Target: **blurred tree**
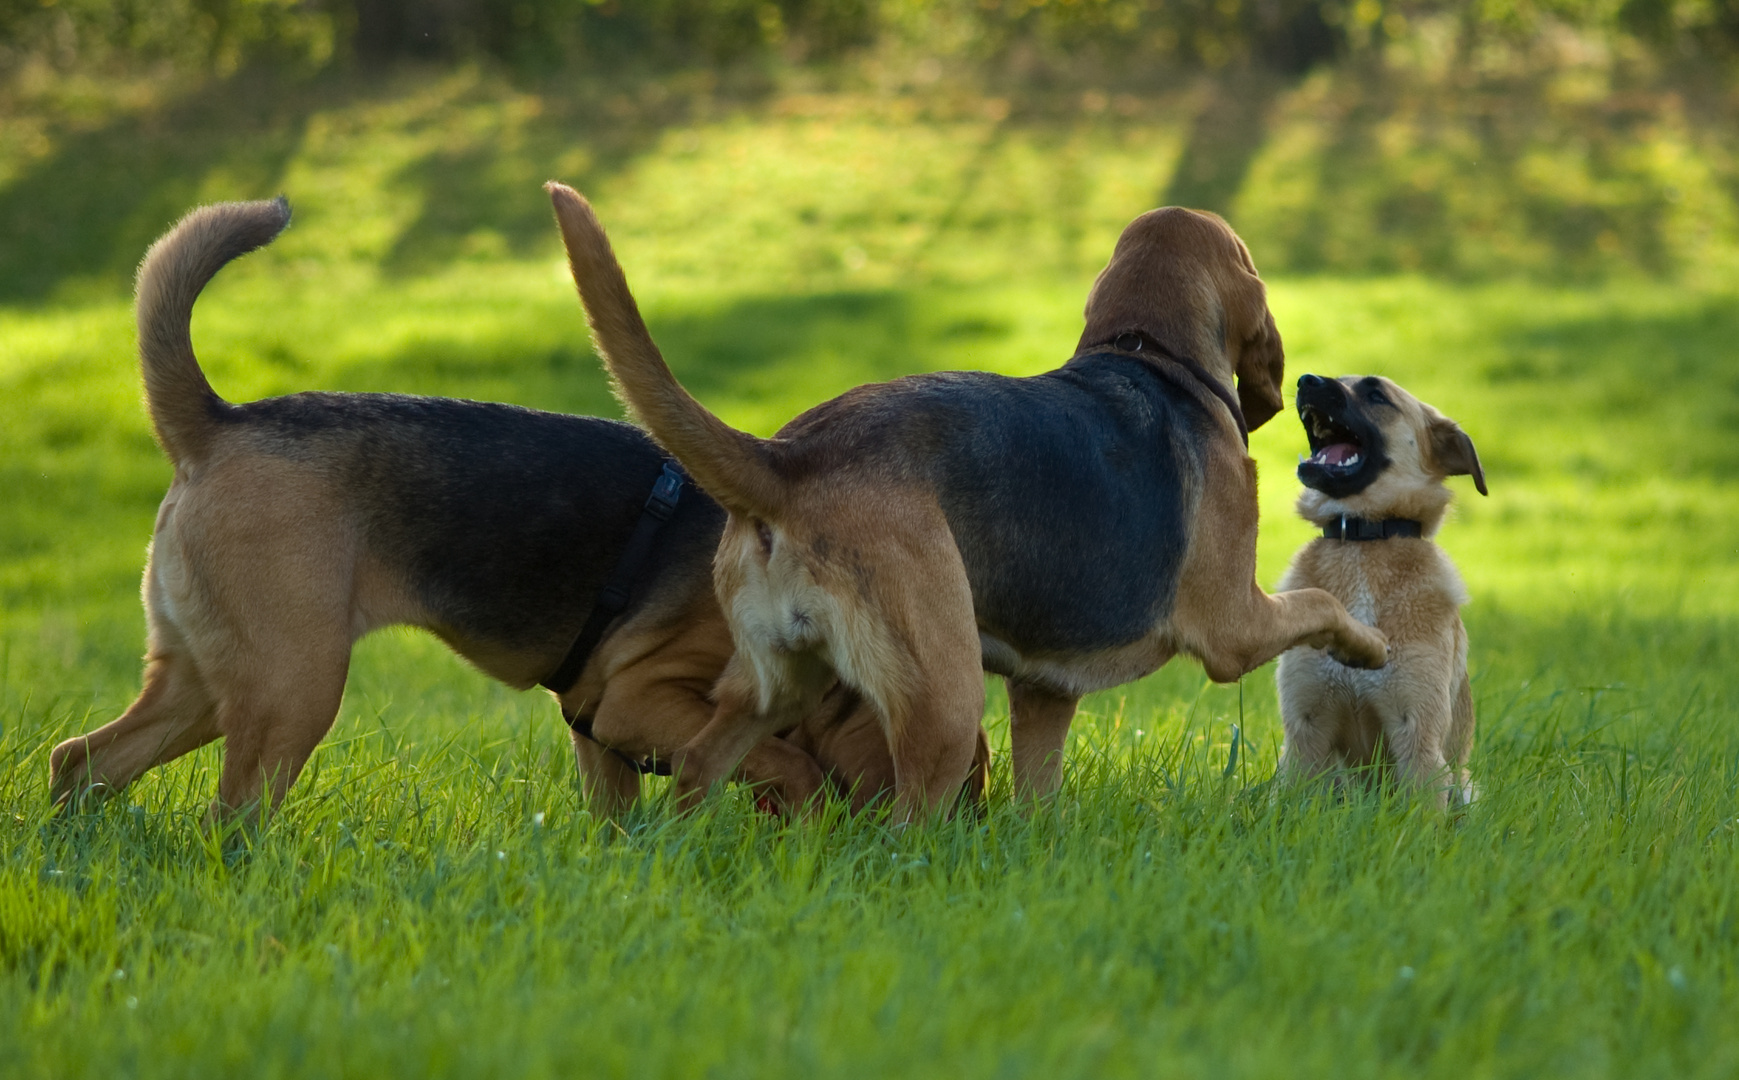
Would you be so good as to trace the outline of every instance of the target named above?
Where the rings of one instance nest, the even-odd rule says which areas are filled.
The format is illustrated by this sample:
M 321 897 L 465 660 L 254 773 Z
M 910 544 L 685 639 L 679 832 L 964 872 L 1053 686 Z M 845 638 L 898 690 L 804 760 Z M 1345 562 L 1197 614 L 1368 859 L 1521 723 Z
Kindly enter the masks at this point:
M 1739 0 L 1067 0 L 0 0 L 0 64 L 33 55 L 63 66 L 128 59 L 162 60 L 227 70 L 255 56 L 320 66 L 352 59 L 369 62 L 400 56 L 490 57 L 516 67 L 547 68 L 567 63 L 722 64 L 771 53 L 799 61 L 829 58 L 878 41 L 898 39 L 914 49 L 992 62 L 1024 50 L 1097 57 L 1103 65 L 1166 60 L 1217 70 L 1248 64 L 1287 76 L 1404 35 L 1419 21 L 1452 17 L 1468 38 L 1527 38 L 1552 25 L 1628 38 L 1663 54 L 1727 58 L 1739 53 Z

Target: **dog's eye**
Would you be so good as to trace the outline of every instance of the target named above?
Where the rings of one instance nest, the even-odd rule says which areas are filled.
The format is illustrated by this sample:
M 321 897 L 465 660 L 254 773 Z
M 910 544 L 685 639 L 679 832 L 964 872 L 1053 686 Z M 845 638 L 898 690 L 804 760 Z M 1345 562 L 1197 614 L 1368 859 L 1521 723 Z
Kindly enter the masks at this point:
M 1379 390 L 1373 389 L 1367 393 L 1367 401 L 1373 404 L 1386 406 L 1392 404 L 1388 398 Z

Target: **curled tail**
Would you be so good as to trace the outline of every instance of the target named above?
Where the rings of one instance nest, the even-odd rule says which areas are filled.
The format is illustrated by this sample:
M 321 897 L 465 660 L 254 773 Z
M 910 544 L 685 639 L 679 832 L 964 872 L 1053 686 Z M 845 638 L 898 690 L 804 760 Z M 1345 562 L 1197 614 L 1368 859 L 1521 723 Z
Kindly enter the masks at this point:
M 545 188 L 551 195 L 572 272 L 597 348 L 627 405 L 666 449 L 676 456 L 701 487 L 729 509 L 754 517 L 775 518 L 785 499 L 786 484 L 770 463 L 767 442 L 727 425 L 697 402 L 677 381 L 650 336 L 605 233 L 588 202 L 573 189 L 552 181 Z
M 271 242 L 290 221 L 290 207 L 281 195 L 277 200 L 214 204 L 193 210 L 149 249 L 140 267 L 135 288 L 139 347 L 148 409 L 160 443 L 173 462 L 200 457 L 226 404 L 213 390 L 194 355 L 190 334 L 191 308 L 205 285 L 229 261 Z

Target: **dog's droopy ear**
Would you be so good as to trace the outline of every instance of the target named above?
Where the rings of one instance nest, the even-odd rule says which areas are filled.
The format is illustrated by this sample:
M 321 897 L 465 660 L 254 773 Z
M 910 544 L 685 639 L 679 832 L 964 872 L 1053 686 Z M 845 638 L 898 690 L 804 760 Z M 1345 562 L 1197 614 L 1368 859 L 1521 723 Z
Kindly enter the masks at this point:
M 1448 475 L 1471 475 L 1479 493 L 1483 496 L 1488 494 L 1484 473 L 1472 440 L 1455 422 L 1445 417 L 1438 416 L 1432 419 L 1429 426 L 1430 451 L 1435 464 Z
M 1284 378 L 1284 351 L 1281 338 L 1265 300 L 1265 291 L 1258 281 L 1255 285 L 1254 308 L 1244 325 L 1255 330 L 1241 344 L 1235 371 L 1240 404 L 1248 430 L 1255 431 L 1285 407 L 1281 391 Z
M 1234 367 L 1240 404 L 1248 431 L 1255 431 L 1284 408 L 1284 351 L 1281 337 L 1266 301 L 1266 288 L 1259 276 L 1247 247 L 1228 225 L 1216 218 L 1235 248 L 1234 284 L 1222 290 L 1227 350 L 1236 350 Z

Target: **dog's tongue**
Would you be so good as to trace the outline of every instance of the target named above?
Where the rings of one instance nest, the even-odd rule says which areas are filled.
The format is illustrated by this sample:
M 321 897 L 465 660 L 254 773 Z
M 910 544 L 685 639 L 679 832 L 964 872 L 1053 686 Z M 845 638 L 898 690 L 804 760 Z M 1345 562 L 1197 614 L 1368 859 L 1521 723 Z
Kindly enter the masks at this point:
M 1338 443 L 1323 447 L 1313 456 L 1313 460 L 1320 464 L 1336 466 L 1343 465 L 1350 459 L 1357 456 L 1360 450 L 1352 443 Z

